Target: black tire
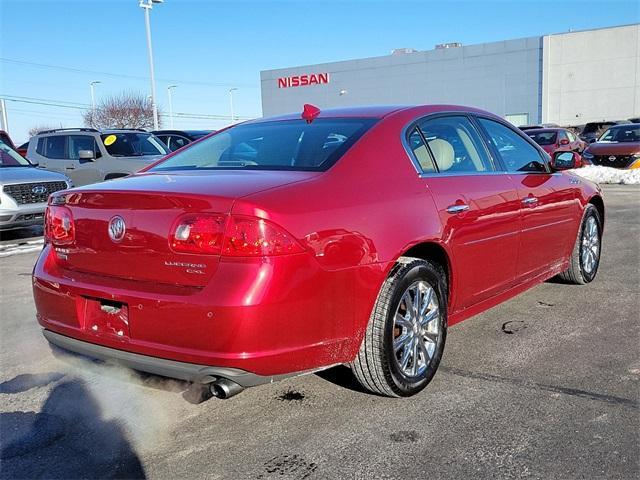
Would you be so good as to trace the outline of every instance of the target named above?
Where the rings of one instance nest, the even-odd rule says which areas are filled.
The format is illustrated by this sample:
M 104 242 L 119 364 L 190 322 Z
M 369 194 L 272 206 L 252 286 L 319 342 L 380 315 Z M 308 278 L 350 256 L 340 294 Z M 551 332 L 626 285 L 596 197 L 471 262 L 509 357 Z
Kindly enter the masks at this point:
M 569 268 L 559 275 L 560 279 L 570 284 L 583 285 L 591 282 L 596 276 L 600 262 L 600 258 L 602 249 L 602 223 L 600 215 L 596 207 L 592 204 L 588 204 L 583 212 L 583 216 L 578 233 L 570 259 Z M 597 227 L 599 246 L 595 267 L 590 271 L 586 271 L 582 261 L 581 262 L 584 247 L 583 242 L 583 237 L 585 234 L 585 228 L 590 218 L 594 219 Z
M 415 258 L 401 257 L 384 283 L 374 306 L 359 352 L 350 366 L 356 378 L 363 387 L 371 392 L 390 397 L 407 397 L 415 394 L 424 389 L 434 376 L 442 357 L 446 338 L 447 324 L 447 277 L 442 267 L 436 263 Z M 431 322 L 437 322 L 438 333 L 432 355 L 429 362 L 424 362 L 425 354 L 421 357 L 427 368 L 417 376 L 409 376 L 404 373 L 394 350 L 394 340 L 398 339 L 398 328 L 395 324 L 394 318 L 401 304 L 403 295 L 417 282 L 431 286 L 436 297 L 439 314 Z

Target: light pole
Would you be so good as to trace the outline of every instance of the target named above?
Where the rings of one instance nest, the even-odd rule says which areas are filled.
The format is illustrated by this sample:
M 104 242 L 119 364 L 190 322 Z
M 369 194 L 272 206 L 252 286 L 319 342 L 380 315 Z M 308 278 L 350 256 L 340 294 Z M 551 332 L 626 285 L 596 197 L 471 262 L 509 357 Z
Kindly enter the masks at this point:
M 178 85 L 169 85 L 167 88 L 168 100 L 169 108 L 170 128 L 172 129 L 174 128 L 173 117 L 173 116 L 172 95 L 171 90 L 178 87 L 176 86 Z
M 150 11 L 153 7 L 153 3 L 162 3 L 164 0 L 140 0 L 139 5 L 144 10 L 145 18 L 146 33 L 148 53 L 150 71 L 151 93 L 151 97 L 154 126 L 154 130 L 159 130 L 158 113 L 156 99 L 155 79 L 152 47 L 150 23 Z
M 100 81 L 91 81 L 89 84 L 90 88 L 91 98 L 92 114 L 96 113 L 95 112 L 96 105 L 95 104 L 95 93 L 94 89 L 95 85 L 103 83 Z
M 230 108 L 231 120 L 231 124 L 233 124 L 235 116 L 234 113 L 233 93 L 233 92 L 238 90 L 238 88 L 234 88 L 236 87 L 229 89 L 230 101 Z

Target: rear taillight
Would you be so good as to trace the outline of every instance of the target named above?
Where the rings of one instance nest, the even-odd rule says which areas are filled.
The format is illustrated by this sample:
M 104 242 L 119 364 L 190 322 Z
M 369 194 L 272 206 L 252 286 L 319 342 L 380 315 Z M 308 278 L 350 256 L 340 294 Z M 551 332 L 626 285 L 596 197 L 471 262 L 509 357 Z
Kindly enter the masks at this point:
M 55 245 L 67 245 L 75 242 L 75 230 L 72 212 L 66 207 L 62 206 L 48 205 L 45 216 L 45 240 Z
M 232 215 L 227 228 L 223 250 L 223 256 L 241 257 L 273 256 L 304 252 L 300 245 L 291 235 L 275 224 L 266 220 L 254 217 Z
M 280 227 L 269 221 L 255 217 L 234 215 L 230 216 L 219 214 L 189 214 L 179 218 L 174 227 L 169 239 L 170 245 L 173 251 L 180 253 L 219 255 L 231 257 L 253 257 L 281 255 L 304 252 L 302 246 L 289 234 Z
M 227 216 L 220 214 L 190 214 L 179 218 L 173 229 L 169 239 L 170 245 L 173 250 L 180 253 L 186 253 L 215 255 L 221 253 Z

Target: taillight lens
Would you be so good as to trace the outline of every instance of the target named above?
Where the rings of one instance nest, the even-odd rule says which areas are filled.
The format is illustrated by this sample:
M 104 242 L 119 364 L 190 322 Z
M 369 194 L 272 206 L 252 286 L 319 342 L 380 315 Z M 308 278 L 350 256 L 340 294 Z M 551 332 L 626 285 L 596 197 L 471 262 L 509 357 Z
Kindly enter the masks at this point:
M 169 239 L 172 250 L 179 253 L 218 255 L 233 257 L 253 257 L 281 255 L 304 252 L 302 246 L 289 234 L 280 227 L 269 221 L 256 217 L 215 214 L 189 214 L 179 218 L 174 227 Z
M 221 253 L 227 216 L 219 214 L 194 214 L 180 217 L 174 228 L 169 240 L 171 248 L 175 251 L 181 253 L 206 254 L 213 255 Z
M 272 256 L 299 253 L 304 251 L 301 245 L 289 234 L 281 228 L 273 223 L 260 218 L 232 215 L 227 228 L 223 250 L 223 255 L 227 256 L 240 257 Z
M 55 245 L 67 245 L 75 242 L 75 230 L 73 216 L 71 211 L 67 207 L 50 205 L 47 208 L 45 216 L 45 240 Z

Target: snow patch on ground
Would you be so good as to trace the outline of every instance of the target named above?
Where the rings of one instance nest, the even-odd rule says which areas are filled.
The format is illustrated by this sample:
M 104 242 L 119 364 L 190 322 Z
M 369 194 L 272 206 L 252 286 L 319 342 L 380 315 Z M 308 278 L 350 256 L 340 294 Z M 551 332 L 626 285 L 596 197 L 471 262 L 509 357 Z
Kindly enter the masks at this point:
M 629 170 L 625 170 L 608 167 L 592 165 L 570 171 L 582 177 L 600 184 L 617 184 L 636 185 L 640 184 L 640 169 Z
M 0 258 L 5 257 L 11 256 L 24 253 L 35 252 L 42 250 L 44 244 L 43 239 L 38 239 L 34 240 L 30 240 L 25 242 L 17 243 L 8 243 L 0 244 Z

